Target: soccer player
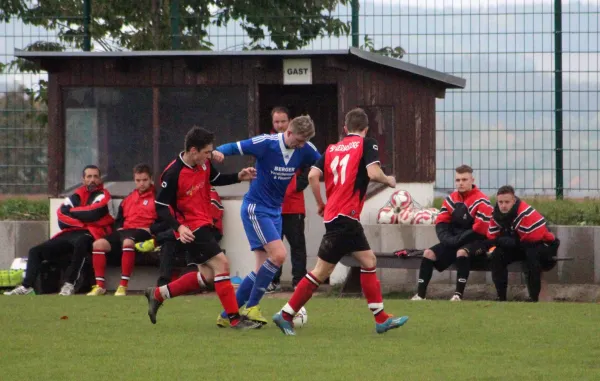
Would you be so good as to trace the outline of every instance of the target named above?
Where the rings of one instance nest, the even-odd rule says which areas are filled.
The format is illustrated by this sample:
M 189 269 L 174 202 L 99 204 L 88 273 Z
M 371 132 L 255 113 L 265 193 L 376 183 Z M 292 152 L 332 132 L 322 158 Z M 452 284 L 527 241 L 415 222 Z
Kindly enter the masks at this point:
M 470 271 L 470 260 L 484 259 L 487 251 L 486 238 L 492 207 L 488 197 L 474 185 L 473 169 L 465 164 L 455 168 L 455 176 L 456 190 L 445 199 L 436 220 L 436 233 L 440 242 L 429 249 L 425 250 L 420 268 L 418 283 L 418 292 L 411 300 L 424 300 L 429 282 L 433 274 L 434 268 L 441 272 L 447 269 L 456 261 L 457 277 L 455 292 L 450 301 L 461 301 L 463 296 Z
M 133 271 L 135 263 L 135 255 L 134 244 L 151 238 L 150 229 L 157 217 L 155 203 L 155 189 L 152 183 L 151 168 L 145 164 L 139 164 L 134 167 L 133 171 L 135 188 L 120 204 L 115 225 L 116 231 L 105 237 L 94 241 L 92 252 L 92 262 L 95 274 L 96 284 L 87 295 L 92 297 L 106 294 L 105 281 L 105 271 L 107 260 L 107 256 L 120 257 L 122 273 L 120 282 L 114 296 L 125 296 L 127 291 L 128 283 Z
M 245 305 L 244 314 L 251 320 L 267 325 L 267 321 L 260 311 L 259 303 L 269 285 L 285 259 L 286 250 L 281 238 L 282 228 L 281 208 L 286 190 L 297 169 L 314 164 L 321 157 L 315 146 L 308 141 L 315 133 L 314 123 L 309 116 L 301 116 L 292 120 L 286 132 L 273 135 L 262 135 L 245 140 L 220 146 L 213 154 L 213 159 L 219 161 L 230 155 L 253 155 L 256 159 L 257 179 L 251 183 L 250 188 L 244 197 L 241 210 L 241 216 L 246 234 L 251 248 L 256 254 L 256 271 L 247 275 L 238 288 L 236 296 L 240 308 Z M 222 313 L 217 319 L 217 325 L 221 327 L 226 326 L 227 322 Z
M 82 186 L 76 189 L 72 195 L 66 198 L 63 203 L 57 211 L 58 223 L 60 231 L 49 240 L 31 248 L 29 252 L 25 278 L 21 286 L 5 293 L 5 295 L 26 295 L 34 292 L 33 286 L 39 274 L 41 264 L 44 260 L 51 261 L 56 261 L 68 258 L 70 262 L 65 274 L 66 281 L 60 291 L 59 295 L 64 296 L 74 295 L 76 282 L 79 278 L 86 259 L 90 252 L 95 239 L 99 239 L 112 232 L 113 218 L 109 213 L 108 204 L 111 198 L 110 194 L 103 186 L 100 169 L 94 165 L 89 165 L 84 168 L 82 175 Z
M 156 315 L 164 300 L 199 290 L 210 281 L 214 282 L 215 290 L 226 312 L 231 327 L 242 329 L 255 328 L 258 324 L 240 316 L 234 290 L 230 280 L 229 263 L 211 231 L 213 224 L 210 196 L 211 186 L 222 186 L 252 180 L 256 174 L 254 168 L 246 168 L 235 174 L 222 174 L 213 167 L 209 158 L 213 150 L 214 134 L 200 127 L 193 127 L 185 137 L 185 151 L 180 153 L 178 157 L 167 166 L 161 176 L 161 187 L 156 197 L 156 212 L 162 221 L 167 221 L 172 229 L 177 232 L 179 250 L 186 250 L 187 265 L 198 265 L 200 271 L 187 273 L 178 279 L 164 286 L 148 288 L 145 293 L 148 303 L 148 314 L 152 323 L 156 325 Z M 169 206 L 175 211 L 176 218 L 172 215 Z
M 374 139 L 365 137 L 368 130 L 368 118 L 364 110 L 358 108 L 346 113 L 344 131 L 347 135 L 338 143 L 329 145 L 324 156 L 314 165 L 309 174 L 309 182 L 318 206 L 318 212 L 324 219 L 326 231 L 321 243 L 315 268 L 302 279 L 288 303 L 283 307 L 282 311 L 275 314 L 272 319 L 285 335 L 295 335 L 293 317 L 305 305 L 322 282 L 329 277 L 342 257 L 351 252 L 361 264 L 361 286 L 369 307 L 373 314 L 376 322 L 376 332 L 381 334 L 405 324 L 408 316 L 395 318 L 385 312 L 381 292 L 380 284 L 376 274 L 376 258 L 368 243 L 359 217 L 364 204 L 368 184 L 370 180 L 384 184 L 392 188 L 397 185 L 394 177 L 385 175 L 380 166 L 377 143 Z M 321 195 L 320 178 L 322 173 L 325 181 L 327 204 L 324 203 Z
M 305 238 L 305 205 L 304 190 L 308 185 L 307 175 L 309 167 L 304 170 L 297 170 L 295 174 L 287 187 L 282 206 L 282 238 L 287 238 L 290 248 L 290 252 L 292 268 L 292 286 L 294 289 L 306 273 L 306 264 L 307 258 Z M 271 133 L 284 133 L 288 128 L 290 119 L 288 109 L 284 107 L 275 107 L 271 112 L 273 129 Z M 276 292 L 281 290 L 280 281 L 283 266 L 281 267 L 268 287 L 266 293 Z
M 525 261 L 527 272 L 527 285 L 531 301 L 538 302 L 541 286 L 541 272 L 550 270 L 557 264 L 553 258 L 557 253 L 560 242 L 547 228 L 545 219 L 540 213 L 523 201 L 516 197 L 514 188 L 508 184 L 499 188 L 497 192 L 497 201 L 489 225 L 488 238 L 493 241 L 494 248 L 490 258 L 490 265 L 492 269 L 492 277 L 496 288 L 499 301 L 506 301 L 508 278 L 507 265 L 515 261 Z

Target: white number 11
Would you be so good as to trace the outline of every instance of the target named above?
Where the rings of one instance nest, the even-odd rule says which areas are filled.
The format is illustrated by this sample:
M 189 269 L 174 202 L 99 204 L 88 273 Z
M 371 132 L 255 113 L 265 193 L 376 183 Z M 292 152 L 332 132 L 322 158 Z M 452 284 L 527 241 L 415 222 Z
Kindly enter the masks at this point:
M 346 171 L 347 165 L 351 154 L 346 154 L 340 161 L 339 156 L 336 156 L 331 163 L 330 167 L 333 173 L 334 179 L 333 178 L 334 185 L 338 185 L 338 180 L 341 176 L 340 183 L 344 185 L 346 178 Z M 341 172 L 339 175 L 337 170 L 338 164 L 341 168 Z

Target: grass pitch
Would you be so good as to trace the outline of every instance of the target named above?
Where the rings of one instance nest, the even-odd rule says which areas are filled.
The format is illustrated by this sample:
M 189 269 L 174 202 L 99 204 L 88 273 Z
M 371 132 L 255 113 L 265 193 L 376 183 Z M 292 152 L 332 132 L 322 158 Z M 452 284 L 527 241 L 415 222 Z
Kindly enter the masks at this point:
M 600 380 L 600 310 L 597 304 L 463 302 L 386 300 L 386 312 L 410 315 L 410 321 L 403 327 L 381 335 L 375 334 L 373 318 L 363 299 L 343 299 L 316 297 L 307 304 L 308 324 L 299 330 L 297 337 L 286 337 L 271 323 L 259 330 L 242 332 L 217 328 L 214 322 L 221 306 L 215 296 L 192 296 L 168 300 L 159 312 L 157 325 L 152 325 L 146 315 L 146 302 L 143 296 L 115 297 L 1 296 L 0 304 L 0 380 L 65 380 L 336 380 Z M 268 318 L 285 303 L 287 299 L 267 298 L 262 303 L 263 312 Z

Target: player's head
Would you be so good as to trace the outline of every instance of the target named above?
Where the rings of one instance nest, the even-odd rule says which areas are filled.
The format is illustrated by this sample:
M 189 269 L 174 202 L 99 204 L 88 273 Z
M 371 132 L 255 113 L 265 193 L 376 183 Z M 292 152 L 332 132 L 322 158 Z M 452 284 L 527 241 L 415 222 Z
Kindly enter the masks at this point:
M 472 190 L 474 182 L 473 170 L 470 166 L 462 164 L 455 169 L 455 183 L 457 191 L 461 192 L 467 192 Z
M 275 107 L 271 112 L 273 129 L 278 133 L 285 132 L 288 128 L 290 122 L 289 113 L 288 109 L 284 107 Z
M 202 165 L 210 157 L 213 150 L 214 134 L 211 132 L 199 126 L 193 126 L 188 132 L 185 137 L 185 151 L 196 165 Z
M 369 126 L 369 122 L 368 117 L 366 113 L 363 109 L 359 108 L 355 108 L 346 114 L 345 119 L 344 132 L 347 134 L 352 133 L 357 134 L 361 134 L 366 135 Z
M 152 172 L 150 166 L 146 164 L 142 163 L 143 164 L 137 164 L 133 169 L 134 180 L 136 189 L 141 193 L 145 192 L 151 187 L 152 183 Z
M 284 134 L 285 143 L 288 147 L 293 148 L 299 148 L 303 146 L 309 140 L 315 135 L 315 127 L 313 122 L 309 115 L 304 116 L 300 116 L 295 118 L 291 121 L 287 130 Z
M 88 191 L 92 191 L 96 189 L 102 182 L 100 169 L 95 165 L 88 165 L 83 168 L 82 174 L 82 181 L 83 185 L 87 187 Z
M 516 200 L 515 191 L 513 187 L 509 185 L 504 185 L 498 189 L 496 196 L 497 196 L 497 204 L 499 209 L 501 213 L 508 213 L 515 204 Z

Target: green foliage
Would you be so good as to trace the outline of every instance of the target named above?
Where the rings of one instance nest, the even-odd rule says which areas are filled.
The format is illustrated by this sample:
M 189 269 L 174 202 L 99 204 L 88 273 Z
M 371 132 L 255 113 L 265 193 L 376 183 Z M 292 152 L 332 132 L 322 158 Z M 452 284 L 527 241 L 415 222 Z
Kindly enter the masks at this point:
M 401 59 L 407 53 L 402 47 L 398 46 L 394 48 L 388 46 L 378 49 L 375 48 L 373 40 L 367 35 L 365 35 L 363 45 L 360 46 L 360 49 L 366 50 L 371 52 L 376 53 L 394 58 Z
M 600 200 L 595 199 L 575 200 L 556 200 L 544 198 L 535 197 L 531 198 L 523 198 L 523 200 L 533 207 L 544 216 L 548 223 L 552 225 L 596 226 L 600 226 Z M 444 198 L 435 198 L 433 207 L 440 208 Z M 495 199 L 491 198 L 492 204 L 495 204 Z
M 30 200 L 23 198 L 15 198 L 0 201 L 0 220 L 25 220 L 44 221 L 49 220 L 49 199 L 39 200 Z

